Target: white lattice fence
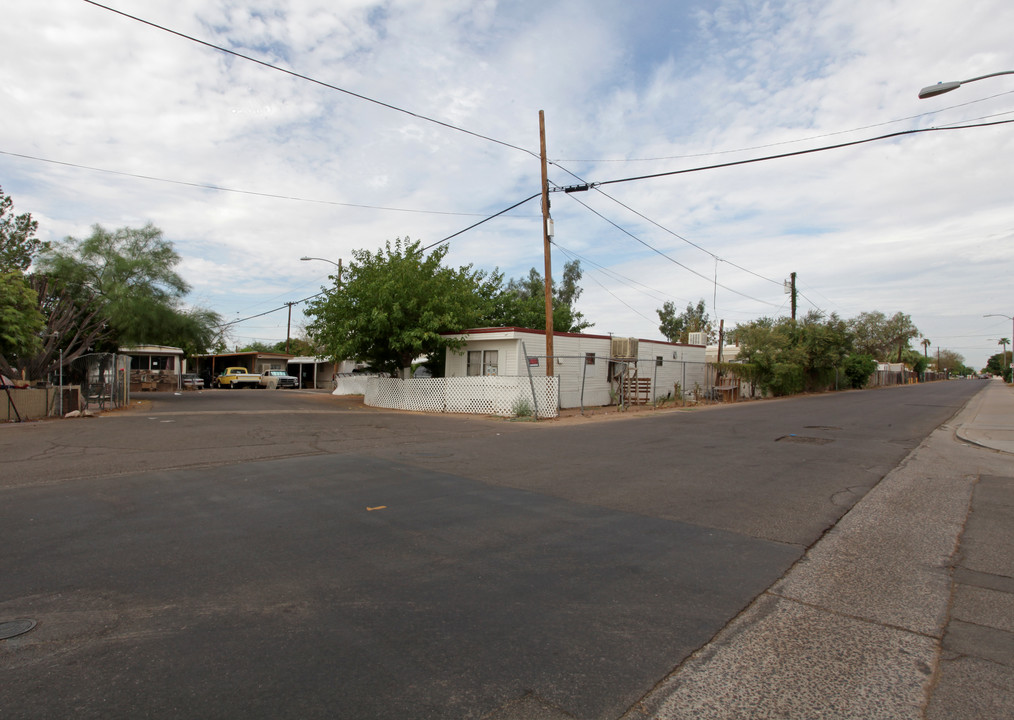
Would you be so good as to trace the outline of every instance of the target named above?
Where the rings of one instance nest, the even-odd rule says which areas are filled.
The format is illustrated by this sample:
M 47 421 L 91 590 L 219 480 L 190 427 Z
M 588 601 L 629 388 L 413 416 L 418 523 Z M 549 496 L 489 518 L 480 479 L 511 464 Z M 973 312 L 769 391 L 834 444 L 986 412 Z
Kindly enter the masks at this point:
M 510 417 L 516 415 L 522 405 L 534 411 L 532 388 L 534 384 L 539 417 L 555 417 L 558 413 L 558 378 L 539 377 L 530 379 L 526 377 L 483 376 L 485 377 L 400 379 L 371 377 L 367 382 L 364 403 L 371 406 L 427 412 L 470 413 Z
M 357 374 L 353 375 L 338 375 L 335 380 L 336 386 L 332 394 L 337 395 L 365 395 L 367 386 L 367 381 L 371 376 L 364 374 Z

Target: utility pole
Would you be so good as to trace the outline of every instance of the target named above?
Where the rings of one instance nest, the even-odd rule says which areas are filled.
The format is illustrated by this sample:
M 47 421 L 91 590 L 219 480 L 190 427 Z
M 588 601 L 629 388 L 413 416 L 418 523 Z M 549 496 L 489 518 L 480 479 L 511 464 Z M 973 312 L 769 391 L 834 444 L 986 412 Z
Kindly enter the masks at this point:
M 797 310 L 797 301 L 796 278 L 796 272 L 792 272 L 790 275 L 791 287 L 791 317 L 794 322 L 796 320 Z
M 544 254 L 545 264 L 545 313 L 546 335 L 546 353 L 547 357 L 546 376 L 551 378 L 554 374 L 553 321 L 553 308 L 552 295 L 550 235 L 549 231 L 550 219 L 550 207 L 548 187 L 548 175 L 546 145 L 545 120 L 544 110 L 539 110 L 542 197 Z
M 288 306 L 288 314 L 287 333 L 285 351 L 286 354 L 289 354 L 291 322 L 291 311 L 292 305 L 297 303 L 289 301 L 291 302 L 284 303 Z

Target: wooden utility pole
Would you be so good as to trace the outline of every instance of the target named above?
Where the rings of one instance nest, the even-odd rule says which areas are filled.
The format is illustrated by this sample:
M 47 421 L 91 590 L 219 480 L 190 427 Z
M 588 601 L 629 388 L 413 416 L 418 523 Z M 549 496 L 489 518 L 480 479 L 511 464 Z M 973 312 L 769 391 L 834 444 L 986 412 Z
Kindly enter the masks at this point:
M 289 354 L 291 322 L 291 309 L 293 304 L 297 304 L 294 302 L 289 302 L 285 303 L 288 307 L 288 314 L 287 333 L 285 351 L 286 354 Z
M 797 308 L 796 274 L 796 271 L 790 274 L 791 284 L 791 317 L 794 322 L 796 320 Z
M 546 353 L 547 357 L 546 372 L 547 377 L 552 377 L 554 373 L 553 322 L 553 311 L 551 269 L 551 254 L 549 228 L 550 218 L 550 208 L 548 186 L 548 175 L 546 145 L 545 120 L 544 110 L 539 110 L 542 195 L 543 230 L 545 269 L 545 313 L 546 335 Z

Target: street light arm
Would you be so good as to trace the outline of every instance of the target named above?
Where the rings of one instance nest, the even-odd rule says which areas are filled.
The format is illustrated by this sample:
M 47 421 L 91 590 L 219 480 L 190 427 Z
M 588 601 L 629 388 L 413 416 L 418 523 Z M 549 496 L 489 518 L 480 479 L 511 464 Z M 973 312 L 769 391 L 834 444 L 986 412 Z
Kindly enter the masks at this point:
M 1002 71 L 994 73 L 988 74 L 961 81 L 940 82 L 935 85 L 924 87 L 919 93 L 919 98 L 924 99 L 946 93 L 958 88 L 962 85 L 980 80 L 998 76 L 1014 74 L 1014 71 Z
M 305 256 L 300 258 L 301 261 L 305 261 L 318 260 L 322 261 L 327 262 L 340 268 L 342 264 L 334 262 L 328 259 L 316 257 L 309 257 Z

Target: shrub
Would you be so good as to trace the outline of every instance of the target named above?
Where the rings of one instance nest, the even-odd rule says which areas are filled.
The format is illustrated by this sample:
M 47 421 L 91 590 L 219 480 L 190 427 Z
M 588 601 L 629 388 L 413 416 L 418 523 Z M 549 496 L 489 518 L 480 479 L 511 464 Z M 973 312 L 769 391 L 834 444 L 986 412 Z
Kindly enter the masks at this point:
M 865 354 L 852 354 L 845 358 L 843 369 L 849 387 L 857 389 L 865 387 L 877 367 L 877 362 L 872 356 Z

